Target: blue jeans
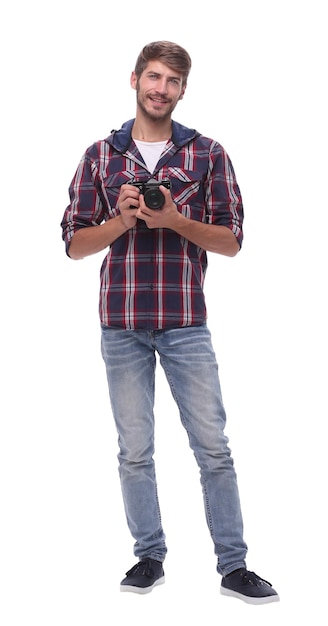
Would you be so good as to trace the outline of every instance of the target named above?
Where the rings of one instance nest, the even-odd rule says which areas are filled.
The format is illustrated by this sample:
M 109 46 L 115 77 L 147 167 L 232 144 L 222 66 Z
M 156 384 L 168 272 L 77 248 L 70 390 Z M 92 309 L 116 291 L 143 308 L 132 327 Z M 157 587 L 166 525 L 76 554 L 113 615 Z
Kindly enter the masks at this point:
M 154 410 L 155 370 L 157 353 L 179 410 L 181 421 L 187 432 L 190 444 L 199 467 L 207 522 L 218 560 L 217 570 L 222 576 L 245 565 L 247 546 L 243 539 L 243 524 L 235 469 L 224 431 L 226 416 L 222 401 L 217 364 L 209 330 L 205 324 L 200 326 L 150 331 L 131 331 L 102 326 L 102 354 L 105 362 L 112 410 L 118 432 L 119 452 L 119 472 L 124 504 L 128 526 L 135 541 L 133 554 L 140 559 L 148 557 L 164 562 L 167 549 L 161 521 L 153 456 L 154 452 Z M 176 459 L 177 472 L 180 459 Z

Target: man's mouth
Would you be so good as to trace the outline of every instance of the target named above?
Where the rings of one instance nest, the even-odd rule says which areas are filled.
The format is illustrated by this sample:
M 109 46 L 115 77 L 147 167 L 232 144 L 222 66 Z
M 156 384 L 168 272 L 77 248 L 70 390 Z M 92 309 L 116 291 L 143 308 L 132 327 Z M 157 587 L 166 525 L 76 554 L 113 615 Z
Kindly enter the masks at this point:
M 166 104 L 167 102 L 167 100 L 164 100 L 164 99 L 152 96 L 149 96 L 149 99 L 153 102 L 159 104 Z

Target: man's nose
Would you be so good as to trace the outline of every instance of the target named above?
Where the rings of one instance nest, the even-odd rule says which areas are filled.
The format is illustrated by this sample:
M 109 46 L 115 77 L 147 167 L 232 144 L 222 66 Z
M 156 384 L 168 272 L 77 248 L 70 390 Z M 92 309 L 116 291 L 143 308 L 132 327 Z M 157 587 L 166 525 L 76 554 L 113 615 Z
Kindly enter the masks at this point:
M 161 93 L 166 93 L 167 91 L 167 82 L 165 78 L 161 79 L 157 82 L 157 90 Z

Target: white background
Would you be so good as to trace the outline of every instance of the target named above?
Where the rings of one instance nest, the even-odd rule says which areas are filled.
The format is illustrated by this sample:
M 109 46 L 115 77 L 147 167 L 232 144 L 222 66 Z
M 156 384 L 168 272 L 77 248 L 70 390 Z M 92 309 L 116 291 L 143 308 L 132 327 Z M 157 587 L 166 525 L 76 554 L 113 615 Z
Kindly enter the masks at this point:
M 1 11 L 2 94 L 1 99 L 1 362 L 1 412 L 0 625 L 101 626 L 118 621 L 122 624 L 215 623 L 273 624 L 311 620 L 326 609 L 327 514 L 326 458 L 327 384 L 327 151 L 327 27 L 323 2 L 232 0 L 212 2 L 106 2 L 102 0 L 54 2 L 13 2 Z M 117 442 L 109 406 L 104 367 L 100 357 L 98 314 L 98 276 L 103 254 L 76 263 L 66 257 L 59 224 L 68 201 L 68 186 L 84 150 L 97 139 L 103 138 L 135 114 L 135 94 L 128 82 L 137 56 L 145 42 L 166 38 L 186 47 L 194 62 L 184 100 L 179 103 L 173 118 L 221 142 L 232 159 L 245 204 L 245 239 L 242 251 L 234 260 L 210 255 L 206 287 L 209 322 L 217 355 L 228 418 L 227 430 L 237 470 L 249 553 L 247 566 L 274 583 L 282 602 L 257 608 L 219 595 L 220 578 L 204 516 L 198 470 L 163 375 L 158 368 L 156 456 L 162 516 L 167 537 L 166 584 L 145 597 L 119 593 L 119 581 L 135 561 L 123 511 L 117 473 Z

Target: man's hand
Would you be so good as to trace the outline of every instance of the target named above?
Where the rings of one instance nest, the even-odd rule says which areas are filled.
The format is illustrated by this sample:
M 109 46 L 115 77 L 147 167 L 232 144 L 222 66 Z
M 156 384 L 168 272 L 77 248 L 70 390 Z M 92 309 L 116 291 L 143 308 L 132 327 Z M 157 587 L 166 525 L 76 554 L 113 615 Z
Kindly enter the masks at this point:
M 128 184 L 124 184 L 121 186 L 120 193 L 118 199 L 118 204 L 121 216 L 123 223 L 127 230 L 134 227 L 137 221 L 137 212 L 139 208 L 139 199 L 140 193 L 138 188 L 132 185 Z
M 170 191 L 161 184 L 159 188 L 165 199 L 164 206 L 160 209 L 151 209 L 145 204 L 143 195 L 140 193 L 139 200 L 139 206 L 136 214 L 137 218 L 144 220 L 149 229 L 160 228 L 170 228 L 175 230 L 175 226 L 180 215 L 175 204 L 172 199 Z
M 176 204 L 173 202 L 170 190 L 160 184 L 159 188 L 163 194 L 165 199 L 163 207 L 158 210 L 151 209 L 145 205 L 143 194 L 139 194 L 139 189 L 130 185 L 122 185 L 119 205 L 120 207 L 122 220 L 125 220 L 124 224 L 131 223 L 130 227 L 134 226 L 137 218 L 142 219 L 146 224 L 149 229 L 162 228 L 167 228 L 172 230 L 201 248 L 208 251 L 232 257 L 236 255 L 240 248 L 239 244 L 233 232 L 227 226 L 209 224 L 197 221 L 186 217 L 178 211 Z M 137 208 L 130 209 L 131 204 Z

